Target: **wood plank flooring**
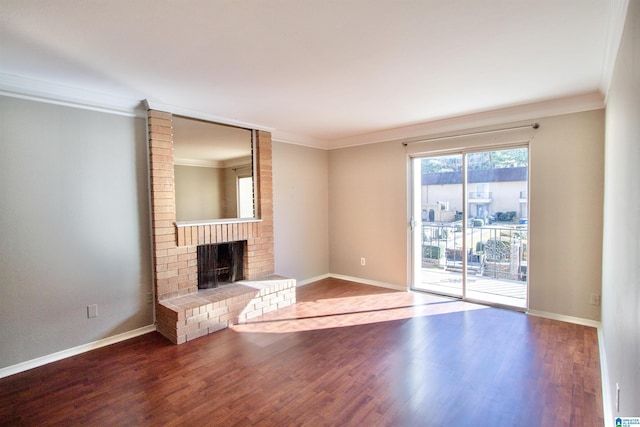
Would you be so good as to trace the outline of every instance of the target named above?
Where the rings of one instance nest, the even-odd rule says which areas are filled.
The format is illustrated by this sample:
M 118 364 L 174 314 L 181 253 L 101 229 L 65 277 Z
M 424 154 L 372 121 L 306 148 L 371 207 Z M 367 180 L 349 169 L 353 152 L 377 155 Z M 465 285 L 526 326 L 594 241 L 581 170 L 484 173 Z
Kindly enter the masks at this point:
M 298 304 L 176 347 L 153 333 L 8 377 L 0 380 L 0 425 L 92 425 L 335 426 L 603 426 L 597 335 L 595 329 L 447 299 L 431 295 L 399 292 L 328 278 L 298 289 Z

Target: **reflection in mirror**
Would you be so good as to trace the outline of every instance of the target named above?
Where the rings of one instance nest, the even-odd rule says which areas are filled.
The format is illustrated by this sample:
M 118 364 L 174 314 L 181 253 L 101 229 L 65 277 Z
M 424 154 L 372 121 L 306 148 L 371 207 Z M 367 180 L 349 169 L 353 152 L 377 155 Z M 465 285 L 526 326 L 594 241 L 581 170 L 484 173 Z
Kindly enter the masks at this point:
M 201 221 L 242 218 L 251 218 L 255 216 L 252 146 L 252 130 L 219 124 L 174 115 L 173 122 L 175 189 L 176 205 L 176 218 L 178 222 L 187 221 Z

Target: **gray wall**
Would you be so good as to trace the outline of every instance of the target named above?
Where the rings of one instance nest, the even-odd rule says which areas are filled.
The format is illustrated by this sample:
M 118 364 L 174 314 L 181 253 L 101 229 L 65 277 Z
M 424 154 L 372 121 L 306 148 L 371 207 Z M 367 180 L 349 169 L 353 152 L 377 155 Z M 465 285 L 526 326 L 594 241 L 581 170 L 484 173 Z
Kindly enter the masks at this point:
M 326 150 L 298 146 L 274 141 L 273 147 L 274 222 L 275 256 L 275 272 L 293 278 L 303 283 L 329 273 L 328 250 L 328 155 Z
M 0 96 L 0 368 L 1 368 L 153 324 L 152 304 L 147 304 L 147 294 L 152 288 L 151 276 L 145 120 L 122 116 Z M 87 319 L 87 307 L 97 303 L 99 317 Z
M 605 349 L 608 365 L 611 411 L 614 416 L 640 416 L 640 171 L 640 2 L 630 1 L 627 19 L 608 98 L 606 119 L 605 194 L 604 214 L 602 323 Z M 615 382 L 620 384 L 620 413 L 615 410 Z
M 590 294 L 600 294 L 601 282 L 604 128 L 604 110 L 537 119 L 541 126 L 530 145 L 530 308 L 538 311 L 599 321 L 600 307 L 590 305 Z M 408 276 L 408 230 L 407 151 L 396 141 L 333 150 L 329 152 L 329 215 L 330 233 L 329 248 L 331 273 L 365 279 L 405 289 L 410 280 Z M 465 138 L 424 144 L 420 147 L 423 151 L 449 149 L 469 144 Z M 366 266 L 360 266 L 360 257 L 366 257 Z M 474 145 L 491 143 L 480 138 Z

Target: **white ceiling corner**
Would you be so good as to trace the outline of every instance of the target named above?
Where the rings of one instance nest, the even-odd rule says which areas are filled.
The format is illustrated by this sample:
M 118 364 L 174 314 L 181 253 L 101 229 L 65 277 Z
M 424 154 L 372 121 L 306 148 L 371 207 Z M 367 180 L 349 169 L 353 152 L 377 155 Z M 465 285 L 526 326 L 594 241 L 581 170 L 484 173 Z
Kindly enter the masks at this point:
M 603 63 L 603 70 L 602 75 L 601 90 L 605 98 L 605 103 L 608 95 L 617 55 L 622 36 L 625 21 L 628 8 L 629 0 L 610 0 L 610 7 L 606 39 L 606 45 Z

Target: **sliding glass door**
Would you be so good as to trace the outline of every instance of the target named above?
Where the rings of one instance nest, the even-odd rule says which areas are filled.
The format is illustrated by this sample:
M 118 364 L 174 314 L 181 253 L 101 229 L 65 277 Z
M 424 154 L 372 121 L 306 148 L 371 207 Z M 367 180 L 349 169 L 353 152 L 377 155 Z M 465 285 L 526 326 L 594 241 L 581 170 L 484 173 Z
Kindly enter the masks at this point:
M 412 166 L 413 170 L 414 241 L 414 288 L 457 297 L 463 297 L 463 259 L 464 245 L 462 220 L 463 214 L 463 186 L 462 182 L 463 162 L 463 154 L 423 158 L 414 158 Z
M 445 155 L 412 158 L 413 184 L 413 288 L 482 302 L 523 308 L 527 307 L 528 259 L 528 147 L 511 148 L 458 153 Z

